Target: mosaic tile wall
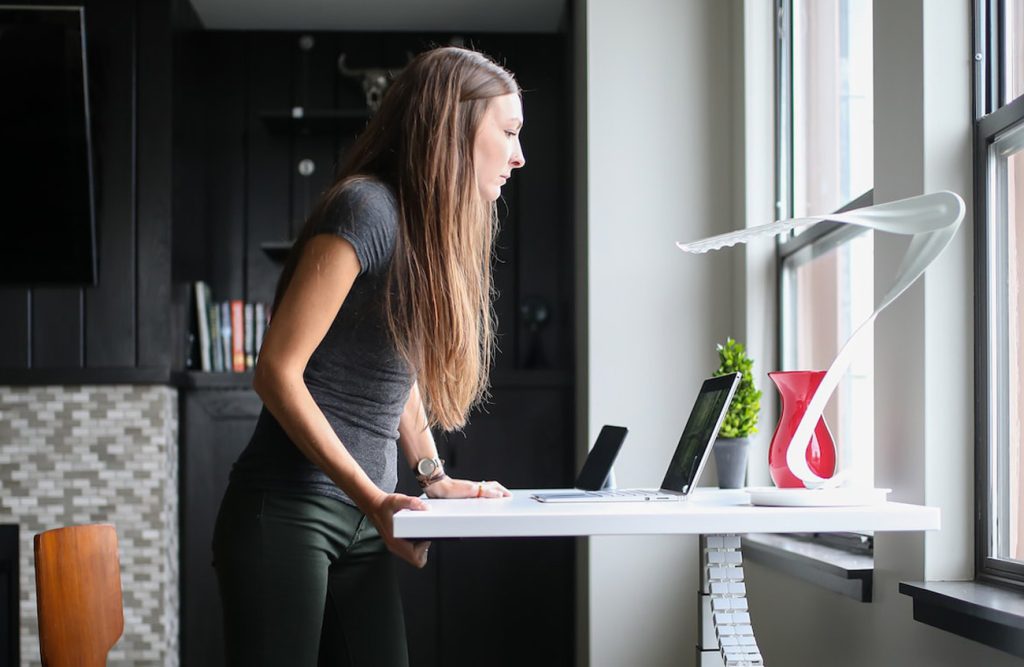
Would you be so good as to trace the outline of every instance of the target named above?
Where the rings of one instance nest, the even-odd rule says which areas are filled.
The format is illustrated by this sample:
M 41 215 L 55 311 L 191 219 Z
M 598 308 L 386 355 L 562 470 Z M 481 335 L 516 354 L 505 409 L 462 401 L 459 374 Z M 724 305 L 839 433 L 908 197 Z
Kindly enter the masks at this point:
M 0 523 L 20 523 L 20 644 L 22 666 L 39 666 L 32 539 L 36 532 L 66 525 L 89 523 L 111 523 L 116 527 L 119 543 L 125 624 L 124 634 L 109 655 L 109 664 L 178 666 L 178 569 L 177 392 L 167 386 L 105 386 L 0 387 Z

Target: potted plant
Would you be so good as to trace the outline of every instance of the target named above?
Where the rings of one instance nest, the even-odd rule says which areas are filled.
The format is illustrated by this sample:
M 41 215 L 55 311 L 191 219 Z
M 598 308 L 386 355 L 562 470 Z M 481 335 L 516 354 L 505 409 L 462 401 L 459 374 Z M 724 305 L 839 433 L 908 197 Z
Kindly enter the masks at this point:
M 746 354 L 744 346 L 729 337 L 725 344 L 716 345 L 721 365 L 715 372 L 715 376 L 738 373 L 742 376 L 718 435 L 714 448 L 714 452 L 720 488 L 740 488 L 744 486 L 749 445 L 749 437 L 757 432 L 761 392 L 754 387 L 752 372 L 753 360 Z

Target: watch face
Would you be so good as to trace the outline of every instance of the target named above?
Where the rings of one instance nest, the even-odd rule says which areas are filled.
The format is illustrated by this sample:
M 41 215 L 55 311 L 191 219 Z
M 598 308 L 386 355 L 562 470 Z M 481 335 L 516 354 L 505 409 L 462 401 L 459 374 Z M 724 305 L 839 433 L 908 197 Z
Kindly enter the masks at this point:
M 417 470 L 420 475 L 429 476 L 435 471 L 437 467 L 435 461 L 431 459 L 421 459 L 417 465 Z

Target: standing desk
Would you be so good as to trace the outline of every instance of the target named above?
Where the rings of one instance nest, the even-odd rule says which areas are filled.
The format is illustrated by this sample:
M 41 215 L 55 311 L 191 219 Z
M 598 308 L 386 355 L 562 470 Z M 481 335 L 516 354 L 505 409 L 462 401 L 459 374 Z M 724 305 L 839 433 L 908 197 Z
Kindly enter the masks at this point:
M 700 535 L 697 663 L 699 667 L 763 665 L 748 611 L 742 565 L 740 533 L 761 533 L 937 530 L 940 526 L 940 511 L 936 508 L 892 502 L 862 507 L 756 507 L 749 505 L 749 496 L 742 491 L 701 488 L 684 502 L 540 503 L 530 498 L 533 490 L 512 490 L 512 498 L 443 500 L 427 499 L 428 511 L 401 510 L 394 517 L 394 536 L 407 539 L 691 534 Z

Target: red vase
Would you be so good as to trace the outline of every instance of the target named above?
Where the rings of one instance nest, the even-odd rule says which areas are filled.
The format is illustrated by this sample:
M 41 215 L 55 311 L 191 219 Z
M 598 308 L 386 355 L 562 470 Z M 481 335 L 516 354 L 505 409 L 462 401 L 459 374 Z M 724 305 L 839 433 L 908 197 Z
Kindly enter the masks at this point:
M 777 371 L 767 373 L 780 392 L 782 404 L 782 412 L 770 445 L 768 457 L 771 478 L 778 488 L 804 488 L 804 483 L 789 469 L 786 459 L 787 448 L 810 401 L 825 375 L 826 371 Z M 806 461 L 811 470 L 820 477 L 828 479 L 835 473 L 836 461 L 836 448 L 834 440 L 822 415 L 815 427 L 806 449 Z

